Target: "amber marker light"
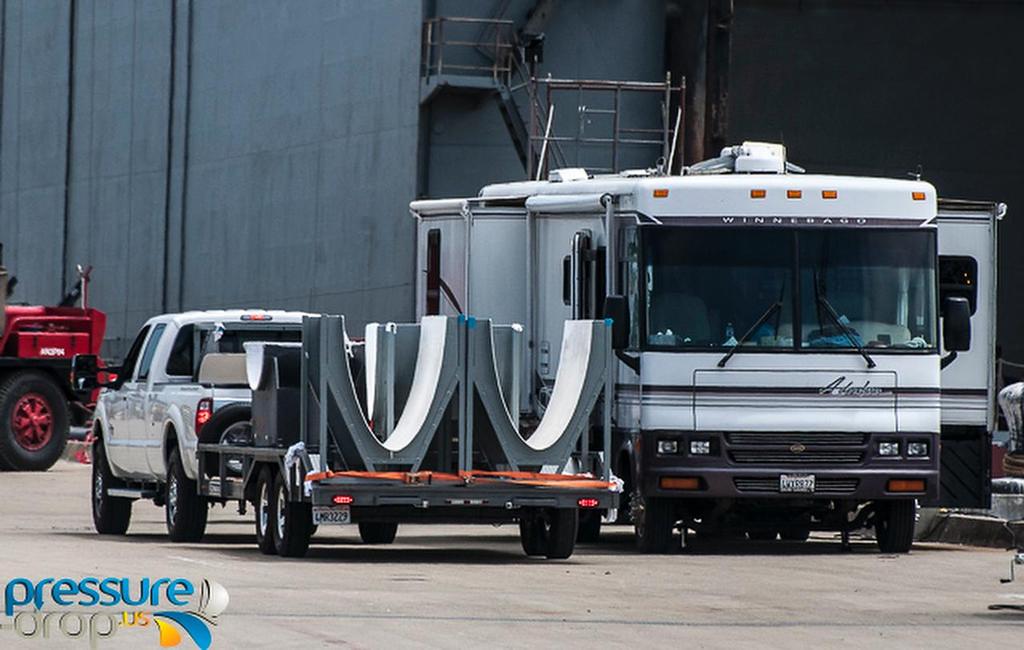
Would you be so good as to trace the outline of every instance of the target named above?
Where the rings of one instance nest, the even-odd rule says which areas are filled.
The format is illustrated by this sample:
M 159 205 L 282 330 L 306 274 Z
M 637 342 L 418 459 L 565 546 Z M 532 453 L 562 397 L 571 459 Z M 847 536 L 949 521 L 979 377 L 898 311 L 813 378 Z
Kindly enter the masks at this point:
M 669 189 L 653 189 L 653 198 L 667 198 L 669 195 Z
M 823 199 L 829 200 L 838 199 L 838 194 L 837 190 L 822 190 L 821 194 Z
M 925 192 L 914 191 L 916 192 L 912 192 L 912 197 L 914 201 L 923 201 L 927 198 Z
M 887 485 L 887 491 L 892 492 L 925 492 L 925 481 L 922 479 L 890 479 Z
M 762 199 L 766 198 L 766 189 L 750 189 L 750 198 L 755 199 Z
M 660 478 L 659 484 L 662 489 L 681 490 L 700 490 L 700 480 L 695 477 L 671 477 L 669 476 Z
M 798 199 L 802 198 L 802 190 L 787 190 L 787 199 Z

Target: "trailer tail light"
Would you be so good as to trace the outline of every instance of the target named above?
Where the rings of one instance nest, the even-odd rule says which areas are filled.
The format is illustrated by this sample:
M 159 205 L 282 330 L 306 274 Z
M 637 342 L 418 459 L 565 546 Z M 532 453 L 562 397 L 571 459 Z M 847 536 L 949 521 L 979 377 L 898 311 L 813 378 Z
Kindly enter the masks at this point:
M 682 490 L 700 490 L 700 479 L 696 477 L 662 477 L 659 482 L 661 489 Z
M 206 397 L 199 400 L 195 413 L 195 432 L 198 437 L 204 425 L 211 419 L 213 412 L 213 403 L 211 398 Z
M 838 199 L 838 194 L 837 190 L 822 190 L 822 198 L 827 200 Z
M 599 504 L 599 500 L 596 498 L 579 498 L 578 501 L 578 506 L 581 508 L 596 508 Z
M 888 492 L 925 492 L 925 481 L 922 479 L 892 479 L 888 481 L 887 488 Z
M 750 199 L 762 199 L 766 198 L 766 189 L 750 189 Z
M 924 201 L 926 198 L 926 192 L 914 191 L 916 192 L 912 192 L 912 199 L 915 201 Z
M 351 495 L 334 495 L 332 498 L 332 502 L 337 505 L 349 505 L 353 503 L 354 499 Z

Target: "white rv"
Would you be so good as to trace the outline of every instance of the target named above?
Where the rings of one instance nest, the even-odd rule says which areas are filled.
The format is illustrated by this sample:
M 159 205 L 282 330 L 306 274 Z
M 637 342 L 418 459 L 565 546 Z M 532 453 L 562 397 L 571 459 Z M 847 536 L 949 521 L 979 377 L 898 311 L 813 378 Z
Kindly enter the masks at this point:
M 745 143 L 671 177 L 650 169 L 596 177 L 581 169 L 553 170 L 548 180 L 489 185 L 473 198 L 414 201 L 410 207 L 418 222 L 417 315 L 462 313 L 525 325 L 526 339 L 521 410 L 526 418 L 544 411 L 558 362 L 563 321 L 573 318 L 613 317 L 618 363 L 613 414 L 618 449 L 614 472 L 626 481 L 625 512 L 633 521 L 642 551 L 667 551 L 676 530 L 739 530 L 756 539 L 805 539 L 811 529 L 842 530 L 874 526 L 883 551 L 906 551 L 912 543 L 915 502 L 983 505 L 987 498 L 994 348 L 995 228 L 1001 205 L 939 201 L 934 186 L 922 181 L 806 174 L 787 162 L 782 145 Z

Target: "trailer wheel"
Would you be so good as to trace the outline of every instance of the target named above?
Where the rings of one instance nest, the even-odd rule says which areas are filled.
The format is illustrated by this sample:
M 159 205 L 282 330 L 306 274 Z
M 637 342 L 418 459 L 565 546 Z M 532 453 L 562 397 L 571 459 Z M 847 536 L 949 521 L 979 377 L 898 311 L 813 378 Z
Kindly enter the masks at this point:
M 53 379 L 44 373 L 29 371 L 23 371 L 11 375 L 0 387 L 0 465 L 13 470 L 44 471 L 51 467 L 60 457 L 66 445 L 69 431 L 68 404 L 62 392 Z
M 398 523 L 386 522 L 359 522 L 358 527 L 360 536 L 363 542 L 367 544 L 389 544 L 393 543 L 396 537 L 398 527 Z
M 875 502 L 875 529 L 878 546 L 883 553 L 907 553 L 912 547 L 916 518 L 916 501 L 912 499 L 902 499 L 898 500 Z
M 93 443 L 92 451 L 92 515 L 95 529 L 99 534 L 110 535 L 124 535 L 129 527 L 132 509 L 132 500 L 127 498 L 113 497 L 108 494 L 108 489 L 122 485 L 122 482 L 113 475 L 105 455 L 104 444 L 102 438 L 96 438 Z
M 524 551 L 527 556 L 534 557 L 545 555 L 546 547 L 546 529 L 542 517 L 538 514 L 536 514 L 532 513 L 523 513 L 519 520 L 519 524 L 521 544 Z
M 565 559 L 570 557 L 573 553 L 579 526 L 579 512 L 577 508 L 556 508 L 549 511 L 549 525 L 547 531 L 547 547 L 545 553 L 548 559 Z
M 273 524 L 273 535 L 275 548 L 278 554 L 283 557 L 303 557 L 308 550 L 312 533 L 312 509 L 309 503 L 289 501 L 285 482 L 286 478 L 281 474 L 277 474 L 274 483 L 274 503 L 272 507 L 274 515 Z
M 632 495 L 631 505 L 637 548 L 644 553 L 668 553 L 672 545 L 674 521 L 671 504 L 668 500 L 664 499 L 646 497 L 638 491 Z
M 579 524 L 577 536 L 577 542 L 582 543 L 596 543 L 600 541 L 600 532 L 602 524 L 602 515 L 600 510 L 588 510 L 579 514 Z
M 258 473 L 256 499 L 254 506 L 256 539 L 259 549 L 263 554 L 272 555 L 276 553 L 273 532 L 271 528 L 276 519 L 274 508 L 276 503 L 273 497 L 274 484 L 273 475 L 269 467 L 265 466 Z
M 170 455 L 165 491 L 165 519 L 169 538 L 174 542 L 197 542 L 201 540 L 205 532 L 208 514 L 208 504 L 198 493 L 196 482 L 185 474 L 178 450 L 175 446 Z

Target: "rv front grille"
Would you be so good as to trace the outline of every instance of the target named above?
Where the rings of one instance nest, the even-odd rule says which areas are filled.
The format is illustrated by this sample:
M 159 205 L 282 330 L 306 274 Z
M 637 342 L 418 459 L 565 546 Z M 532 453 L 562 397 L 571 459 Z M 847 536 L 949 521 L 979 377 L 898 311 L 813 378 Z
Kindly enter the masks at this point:
M 836 496 L 854 494 L 859 484 L 859 478 L 842 478 L 818 477 L 815 482 L 815 489 L 813 494 L 817 495 Z M 735 477 L 734 482 L 737 491 L 744 492 L 779 493 L 780 481 L 775 477 Z
M 864 445 L 867 441 L 867 434 L 863 433 L 835 432 L 731 432 L 725 434 L 726 442 L 731 445 L 784 445 L 788 447 L 795 444 L 822 446 L 857 446 Z
M 815 464 L 852 464 L 861 462 L 863 458 L 863 451 L 854 449 L 850 450 L 830 449 L 809 449 L 795 443 L 790 449 L 733 449 L 728 452 L 733 462 L 745 464 L 794 464 L 798 465 Z

